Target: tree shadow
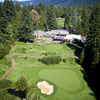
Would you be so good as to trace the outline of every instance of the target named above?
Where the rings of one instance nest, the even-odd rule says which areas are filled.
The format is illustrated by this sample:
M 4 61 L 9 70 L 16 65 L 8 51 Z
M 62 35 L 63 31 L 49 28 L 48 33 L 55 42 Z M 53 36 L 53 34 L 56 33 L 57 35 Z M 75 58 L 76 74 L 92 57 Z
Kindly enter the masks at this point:
M 81 71 L 83 75 L 84 80 L 85 80 L 90 88 L 94 93 L 88 93 L 91 95 L 96 97 L 96 100 L 100 100 L 99 86 L 100 88 L 99 78 L 100 74 L 99 76 L 100 71 L 99 73 L 100 69 L 99 66 L 100 68 L 100 63 L 99 63 L 92 69 L 84 68 L 83 66 L 84 70 L 81 70 Z
M 67 46 L 73 50 L 75 50 L 75 52 L 74 52 L 76 56 L 78 56 L 79 57 L 83 47 L 83 44 L 78 44 L 80 43 L 76 44 L 66 44 Z
M 89 68 L 89 65 L 86 65 L 85 68 L 83 64 L 82 68 L 85 70 L 79 70 L 82 72 L 84 80 L 85 80 L 90 88 L 94 93 L 89 93 L 90 95 L 95 96 L 96 100 L 100 100 L 100 93 L 98 92 L 99 90 L 100 85 L 99 81 L 100 71 L 100 61 L 97 65 L 92 68 Z M 83 49 L 84 45 L 85 44 L 75 44 L 77 45 L 73 44 L 67 44 L 68 47 L 74 50 L 75 50 L 75 55 L 79 57 L 80 57 L 80 55 Z M 76 62 L 79 63 L 80 63 L 78 58 L 77 60 L 76 58 Z

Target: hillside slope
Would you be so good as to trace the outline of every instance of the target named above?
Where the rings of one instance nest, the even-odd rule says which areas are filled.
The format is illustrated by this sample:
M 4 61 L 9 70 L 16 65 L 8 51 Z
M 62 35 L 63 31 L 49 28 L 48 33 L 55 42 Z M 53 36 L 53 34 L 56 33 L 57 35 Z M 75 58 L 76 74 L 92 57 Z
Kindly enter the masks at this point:
M 47 5 L 51 5 L 49 4 L 60 6 L 79 6 L 87 4 L 89 6 L 93 6 L 95 3 L 95 1 L 99 1 L 100 3 L 100 0 L 29 0 L 31 1 L 26 1 L 18 2 L 21 4 L 19 5 L 27 4 L 25 5 L 32 4 L 35 6 L 41 2 Z M 14 0 L 14 4 L 19 1 L 16 0 Z

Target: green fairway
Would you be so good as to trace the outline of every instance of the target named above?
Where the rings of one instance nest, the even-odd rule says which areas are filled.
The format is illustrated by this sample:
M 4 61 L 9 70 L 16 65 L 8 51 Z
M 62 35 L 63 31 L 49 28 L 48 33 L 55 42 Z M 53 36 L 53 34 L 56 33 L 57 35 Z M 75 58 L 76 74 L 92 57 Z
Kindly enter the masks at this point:
M 14 57 L 15 59 L 15 68 L 14 70 L 8 78 L 14 82 L 19 78 L 17 77 L 24 75 L 28 81 L 29 85 L 31 83 L 35 84 L 35 86 L 38 90 L 41 95 L 47 100 L 66 100 L 66 97 L 69 100 L 95 100 L 93 96 L 89 94 L 92 94 L 92 92 L 89 88 L 84 79 L 83 76 L 79 70 L 82 68 L 70 58 L 66 58 L 67 62 L 65 63 L 61 62 L 60 64 L 51 65 L 47 65 L 43 64 L 40 62 L 39 63 L 37 58 L 29 57 Z M 45 80 L 53 85 L 54 85 L 54 92 L 53 94 L 49 96 L 42 94 L 41 93 L 39 89 L 37 87 L 37 82 L 41 81 Z M 70 63 L 71 60 L 74 63 Z
M 60 64 L 48 65 L 46 65 L 40 62 L 38 62 L 38 58 L 31 57 L 25 56 L 27 57 L 14 56 L 15 62 L 15 67 L 13 71 L 9 77 L 7 78 L 15 82 L 18 78 L 19 77 L 23 75 L 25 76 L 28 82 L 28 84 L 35 84 L 35 86 L 38 91 L 45 99 L 46 100 L 95 100 L 94 96 L 90 94 L 94 94 L 88 86 L 86 82 L 83 77 L 84 77 L 80 70 L 82 70 L 82 67 L 78 64 L 76 63 L 75 58 L 64 58 L 66 59 L 66 63 L 60 62 Z M 13 54 L 27 54 L 44 55 L 44 56 L 47 54 L 52 55 L 69 55 L 74 54 L 74 51 L 65 45 L 53 44 L 48 45 L 44 46 L 32 45 L 32 47 L 30 50 L 30 46 L 26 44 L 22 43 L 23 44 L 19 43 L 12 47 Z M 40 89 L 37 87 L 37 83 L 40 81 L 44 81 L 43 80 L 47 81 L 49 83 L 54 86 L 54 93 L 49 96 L 46 95 L 41 93 Z M 23 49 L 21 48 L 25 48 L 25 50 Z

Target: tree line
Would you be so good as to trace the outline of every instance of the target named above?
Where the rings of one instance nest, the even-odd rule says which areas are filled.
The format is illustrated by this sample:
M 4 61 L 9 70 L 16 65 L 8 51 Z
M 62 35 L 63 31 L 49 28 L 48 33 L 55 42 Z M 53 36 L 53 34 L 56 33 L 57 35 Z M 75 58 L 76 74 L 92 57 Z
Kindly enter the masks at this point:
M 33 32 L 35 30 L 41 30 L 46 31 L 44 30 L 61 29 L 61 28 L 68 29 L 75 28 L 77 34 L 87 35 L 87 34 L 89 31 L 89 20 L 93 7 L 89 7 L 85 5 L 86 6 L 64 7 L 58 7 L 54 5 L 52 5 L 46 6 L 45 4 L 41 3 L 34 7 L 33 5 L 23 5 L 23 7 L 21 7 L 19 3 L 15 2 L 17 3 L 14 5 L 12 0 L 5 0 L 3 4 L 0 3 L 0 53 L 0 58 L 4 57 L 4 55 L 8 53 L 10 49 L 10 45 L 15 39 L 19 39 L 20 41 L 24 41 L 24 42 L 28 41 L 33 42 L 34 40 L 34 38 L 32 34 L 30 33 Z M 58 17 L 65 18 L 64 25 L 64 27 L 60 27 L 57 23 L 56 17 L 57 19 Z
M 82 65 L 85 70 L 85 72 L 88 76 L 89 78 L 88 82 L 91 88 L 94 92 L 97 99 L 98 100 L 100 99 L 100 96 L 98 90 L 99 92 L 99 88 L 98 87 L 100 86 L 99 83 L 99 79 L 98 81 L 100 74 L 99 75 L 100 71 L 99 73 L 100 67 L 100 3 L 96 3 L 94 7 L 93 8 L 92 12 L 89 19 L 89 30 L 87 30 L 87 34 L 88 32 L 87 36 L 86 41 L 84 45 L 84 47 L 81 53 L 80 60 L 81 65 Z M 88 20 L 86 19 L 85 19 L 83 23 L 86 23 L 84 22 Z M 87 29 L 86 27 L 85 30 Z

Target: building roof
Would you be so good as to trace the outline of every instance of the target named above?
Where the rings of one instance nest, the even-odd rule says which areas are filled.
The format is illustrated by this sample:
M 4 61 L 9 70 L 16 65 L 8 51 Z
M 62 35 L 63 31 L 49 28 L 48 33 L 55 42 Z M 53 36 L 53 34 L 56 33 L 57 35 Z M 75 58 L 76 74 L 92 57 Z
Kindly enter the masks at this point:
M 58 39 L 65 39 L 65 36 L 56 36 L 53 38 L 57 40 Z
M 76 39 L 81 40 L 81 35 L 76 35 L 70 34 L 66 36 L 65 39 Z

